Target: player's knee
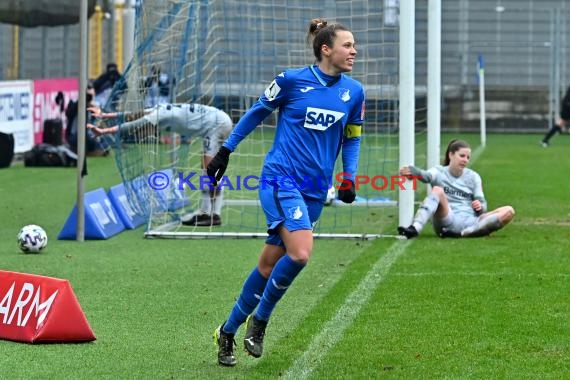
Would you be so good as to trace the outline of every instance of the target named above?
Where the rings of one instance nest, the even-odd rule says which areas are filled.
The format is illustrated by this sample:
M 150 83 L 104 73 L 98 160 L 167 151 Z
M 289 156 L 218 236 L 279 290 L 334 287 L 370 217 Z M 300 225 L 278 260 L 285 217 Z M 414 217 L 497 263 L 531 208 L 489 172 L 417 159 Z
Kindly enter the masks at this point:
M 431 191 L 431 193 L 439 197 L 446 195 L 442 187 L 438 186 L 434 186 Z
M 514 208 L 511 206 L 504 206 L 503 209 L 503 218 L 502 218 L 504 223 L 508 223 L 509 222 L 514 218 L 515 212 Z
M 307 264 L 310 258 L 311 254 L 311 249 L 309 248 L 299 248 L 295 250 L 287 252 L 292 259 L 299 264 L 303 265 Z

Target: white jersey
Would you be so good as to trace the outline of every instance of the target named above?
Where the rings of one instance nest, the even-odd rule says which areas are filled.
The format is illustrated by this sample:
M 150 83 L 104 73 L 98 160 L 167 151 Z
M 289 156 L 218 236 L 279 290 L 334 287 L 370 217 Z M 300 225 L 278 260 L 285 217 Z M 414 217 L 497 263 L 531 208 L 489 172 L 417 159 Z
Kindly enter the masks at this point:
M 486 212 L 487 206 L 482 187 L 482 181 L 480 175 L 474 171 L 468 168 L 464 169 L 462 175 L 458 177 L 453 176 L 450 172 L 448 166 L 438 165 L 428 170 L 422 170 L 416 169 L 421 172 L 421 181 L 436 186 L 442 187 L 448 200 L 450 208 L 456 214 L 460 214 L 477 215 L 471 205 L 472 201 L 477 199 L 481 202 L 482 208 L 482 212 Z
M 145 110 L 145 115 L 141 118 L 133 121 L 122 123 L 120 127 L 122 131 L 136 129 L 145 125 L 150 124 L 160 127 L 160 132 L 174 132 L 189 138 L 203 137 L 214 129 L 220 128 L 221 125 L 225 125 L 229 121 L 231 128 L 231 121 L 225 112 L 214 107 L 195 103 L 188 103 L 168 104 L 159 104 L 154 107 Z

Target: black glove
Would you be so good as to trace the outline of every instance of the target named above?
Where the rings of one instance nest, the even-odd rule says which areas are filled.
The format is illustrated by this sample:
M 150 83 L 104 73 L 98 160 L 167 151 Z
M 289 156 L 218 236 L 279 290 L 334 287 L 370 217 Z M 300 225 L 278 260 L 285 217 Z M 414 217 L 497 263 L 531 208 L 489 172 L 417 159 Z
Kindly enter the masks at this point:
M 227 147 L 222 146 L 216 155 L 211 161 L 208 165 L 206 171 L 208 176 L 214 179 L 213 185 L 216 186 L 218 182 L 223 176 L 227 168 L 229 161 L 229 157 L 231 152 Z
M 343 202 L 348 204 L 353 203 L 356 197 L 356 192 L 353 180 L 349 180 L 345 179 L 342 184 L 340 189 L 338 191 L 338 199 L 339 199 Z M 348 187 L 348 189 L 341 189 L 344 188 L 345 188 Z M 349 184 L 346 183 L 348 182 Z

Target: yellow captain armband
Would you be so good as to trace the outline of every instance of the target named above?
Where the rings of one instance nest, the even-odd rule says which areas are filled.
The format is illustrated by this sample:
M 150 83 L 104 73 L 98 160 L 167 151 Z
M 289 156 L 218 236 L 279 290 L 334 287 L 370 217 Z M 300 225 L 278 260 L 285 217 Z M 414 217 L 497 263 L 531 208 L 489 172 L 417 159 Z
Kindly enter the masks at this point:
M 347 138 L 351 138 L 360 137 L 361 135 L 362 129 L 362 125 L 348 124 L 345 128 L 345 132 L 344 133 Z

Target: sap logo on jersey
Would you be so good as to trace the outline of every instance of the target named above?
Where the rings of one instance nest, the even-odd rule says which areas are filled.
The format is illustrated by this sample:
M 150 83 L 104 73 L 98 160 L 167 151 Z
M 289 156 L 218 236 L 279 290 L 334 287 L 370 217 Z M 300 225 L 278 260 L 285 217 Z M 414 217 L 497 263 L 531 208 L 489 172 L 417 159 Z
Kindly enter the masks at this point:
M 307 107 L 305 122 L 304 127 L 306 128 L 319 130 L 324 131 L 332 125 L 340 120 L 346 113 L 311 107 Z

